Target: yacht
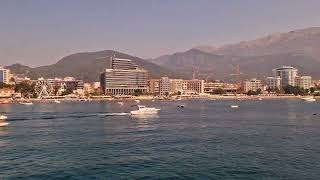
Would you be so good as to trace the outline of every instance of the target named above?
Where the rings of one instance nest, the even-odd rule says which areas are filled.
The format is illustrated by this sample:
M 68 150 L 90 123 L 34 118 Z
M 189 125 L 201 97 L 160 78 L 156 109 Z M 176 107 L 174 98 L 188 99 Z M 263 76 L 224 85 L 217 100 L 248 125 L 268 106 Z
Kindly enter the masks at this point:
M 28 101 L 22 101 L 24 102 L 20 102 L 19 104 L 24 105 L 29 105 L 27 106 L 32 105 L 33 105 L 33 103 Z
M 4 115 L 0 115 L 0 120 L 6 120 L 8 117 Z
M 153 114 L 157 114 L 160 109 L 154 108 L 153 107 L 149 108 L 143 105 L 138 105 L 138 110 L 134 110 L 130 112 L 132 116 L 133 115 L 144 115 L 148 114 L 146 115 L 150 114 L 148 115 Z
M 234 108 L 239 108 L 239 106 L 237 105 L 232 105 L 229 107 Z
M 138 100 L 135 100 L 136 103 L 140 103 L 140 100 L 136 99 Z
M 0 127 L 8 126 L 10 124 L 7 122 L 0 122 Z
M 317 100 L 315 98 L 311 96 L 312 97 L 308 97 L 300 98 L 304 101 L 309 102 L 314 102 Z
M 54 99 L 54 103 L 59 104 L 62 102 L 56 99 L 55 101 Z

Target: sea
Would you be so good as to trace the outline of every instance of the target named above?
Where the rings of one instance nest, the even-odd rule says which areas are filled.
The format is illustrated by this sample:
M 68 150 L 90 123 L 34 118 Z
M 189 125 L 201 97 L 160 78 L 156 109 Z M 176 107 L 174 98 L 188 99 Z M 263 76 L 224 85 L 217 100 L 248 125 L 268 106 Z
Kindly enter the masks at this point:
M 165 101 L 143 101 L 139 103 L 151 107 L 161 108 L 160 112 L 153 116 L 130 116 L 129 111 L 136 109 L 136 101 L 123 101 L 125 105 L 119 105 L 118 101 L 62 102 L 61 104 L 36 102 L 31 106 L 15 104 L 0 105 L 0 113 L 7 115 L 9 126 L 0 128 L 0 179 L 154 179 L 303 179 L 320 179 L 320 102 L 307 103 L 297 99 L 293 100 L 245 100 L 241 101 L 231 100 L 197 100 Z M 231 105 L 238 105 L 240 108 L 230 108 Z M 184 105 L 184 108 L 178 108 L 179 105 Z

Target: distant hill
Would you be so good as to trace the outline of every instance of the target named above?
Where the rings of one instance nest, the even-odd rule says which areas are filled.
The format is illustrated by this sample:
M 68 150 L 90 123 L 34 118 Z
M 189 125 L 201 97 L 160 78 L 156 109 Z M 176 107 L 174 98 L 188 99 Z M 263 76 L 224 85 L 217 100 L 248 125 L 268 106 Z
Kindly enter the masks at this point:
M 110 62 L 110 56 L 113 55 L 120 58 L 127 58 L 132 60 L 136 63 L 141 67 L 149 71 L 149 78 L 156 78 L 165 75 L 172 77 L 182 77 L 179 74 L 155 64 L 137 57 L 131 56 L 127 54 L 122 53 L 110 50 L 103 51 L 95 52 L 90 52 L 78 53 L 67 56 L 63 58 L 56 63 L 51 65 L 32 68 L 18 64 L 14 64 L 7 67 L 13 72 L 19 74 L 24 74 L 34 79 L 38 77 L 42 77 L 49 78 L 71 76 L 81 79 L 87 82 L 99 81 L 99 76 L 100 72 L 104 71 L 109 66 Z
M 314 27 L 282 33 L 274 33 L 270 35 L 254 40 L 248 41 L 244 41 L 239 43 L 228 45 L 223 46 L 215 49 L 210 53 L 227 55 L 244 56 L 260 56 L 264 55 L 285 54 L 292 54 L 290 53 L 305 55 L 310 56 L 320 61 L 320 27 Z
M 271 75 L 271 69 L 283 65 L 287 65 L 297 67 L 299 70 L 299 74 L 309 74 L 316 78 L 320 78 L 320 72 L 318 69 L 320 66 L 320 27 L 315 27 L 283 33 L 274 33 L 265 37 L 250 41 L 245 41 L 238 43 L 223 46 L 218 48 L 207 46 L 200 46 L 185 52 L 175 53 L 171 55 L 165 55 L 151 60 L 152 62 L 170 69 L 175 69 L 182 73 L 188 73 L 191 78 L 193 69 L 198 69 L 200 78 L 208 77 L 214 79 L 222 79 L 229 80 L 233 78 L 230 74 L 234 73 L 234 66 L 239 64 L 242 74 L 243 72 L 242 78 L 258 77 L 261 78 Z
M 207 78 L 214 79 L 231 80 L 235 78 L 231 74 L 235 73 L 235 66 L 239 64 L 242 75 L 241 76 L 242 79 L 256 77 L 264 79 L 266 77 L 272 75 L 272 69 L 284 65 L 288 65 L 293 66 L 299 69 L 299 74 L 303 75 L 304 74 L 311 75 L 315 78 L 320 78 L 320 71 L 318 71 L 318 67 L 320 67 L 320 61 L 319 61 L 312 57 L 299 54 L 278 54 L 272 55 L 250 56 L 219 55 L 203 52 L 197 49 L 192 49 L 188 51 L 160 57 L 151 61 L 172 70 L 182 73 L 188 73 L 191 79 L 193 69 L 198 69 L 198 77 L 203 79 Z

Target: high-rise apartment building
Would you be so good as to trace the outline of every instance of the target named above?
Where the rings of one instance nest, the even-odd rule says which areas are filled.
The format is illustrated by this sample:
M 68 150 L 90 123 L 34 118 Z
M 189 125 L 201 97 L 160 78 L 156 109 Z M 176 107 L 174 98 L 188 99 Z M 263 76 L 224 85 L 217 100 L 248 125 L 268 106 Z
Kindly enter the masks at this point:
M 111 57 L 110 65 L 110 69 L 106 69 L 102 74 L 101 72 L 100 80 L 102 89 L 105 94 L 114 95 L 126 95 L 133 94 L 137 92 L 146 93 L 147 91 L 147 71 L 138 67 L 132 60 L 128 59 L 123 59 Z
M 279 77 L 267 77 L 266 79 L 266 83 L 267 87 L 273 89 L 277 88 L 280 89 L 281 87 L 281 78 Z
M 0 82 L 7 84 L 10 84 L 11 74 L 10 75 L 10 70 L 8 69 L 6 69 L 2 67 L 0 67 Z
M 162 77 L 159 82 L 159 92 L 160 96 L 162 96 L 169 95 L 170 89 L 170 79 L 167 77 Z
M 281 79 L 281 86 L 284 87 L 288 85 L 295 86 L 295 78 L 297 75 L 298 71 L 297 69 L 290 66 L 282 66 L 282 67 L 274 69 L 273 68 L 274 76 L 275 77 L 280 77 Z
M 295 81 L 295 85 L 300 87 L 301 88 L 306 89 L 310 89 L 312 86 L 312 77 L 310 76 L 296 76 Z

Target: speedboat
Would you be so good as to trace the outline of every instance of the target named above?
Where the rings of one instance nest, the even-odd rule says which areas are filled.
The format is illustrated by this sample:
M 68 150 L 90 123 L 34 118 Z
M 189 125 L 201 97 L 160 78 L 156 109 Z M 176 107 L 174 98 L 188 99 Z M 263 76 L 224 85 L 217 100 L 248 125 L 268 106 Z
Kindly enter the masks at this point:
M 136 99 L 138 100 L 135 100 L 136 103 L 140 103 L 140 100 Z
M 184 105 L 179 105 L 176 107 L 180 108 L 184 108 Z
M 22 101 L 24 102 L 20 102 L 19 104 L 24 105 L 29 105 L 27 106 L 33 105 L 33 103 L 28 101 Z
M 9 123 L 7 122 L 0 122 L 0 127 L 4 127 L 9 125 Z
M 239 106 L 237 105 L 232 105 L 229 107 L 234 108 L 239 108 Z
M 314 102 L 317 100 L 313 97 L 305 97 L 300 99 L 304 100 L 302 101 L 310 102 Z
M 4 115 L 0 115 L 0 120 L 6 120 L 8 117 Z
M 122 102 L 118 102 L 119 105 L 122 106 L 125 104 Z
M 54 103 L 60 104 L 62 102 L 56 99 L 55 101 L 54 99 Z
M 143 105 L 138 105 L 138 110 L 136 110 L 130 111 L 131 115 L 144 115 L 157 114 L 160 109 L 154 108 L 153 107 L 149 108 Z

